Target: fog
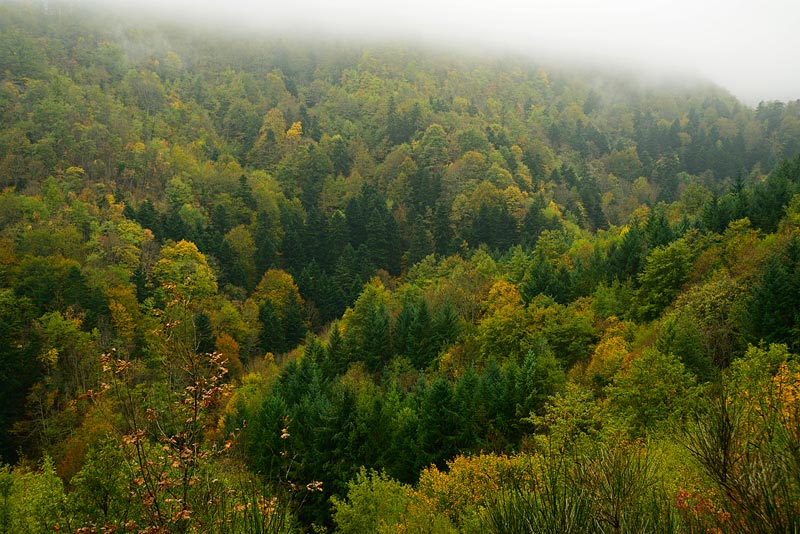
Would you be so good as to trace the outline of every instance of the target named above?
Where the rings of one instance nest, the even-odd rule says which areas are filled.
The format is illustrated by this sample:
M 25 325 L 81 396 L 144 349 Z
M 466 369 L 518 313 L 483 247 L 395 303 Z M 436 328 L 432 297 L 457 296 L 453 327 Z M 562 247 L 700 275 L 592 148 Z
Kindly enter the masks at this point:
M 795 0 L 628 0 L 406 0 L 395 4 L 376 0 L 298 1 L 248 0 L 94 0 L 108 6 L 153 12 L 169 17 L 225 26 L 235 30 L 260 29 L 302 36 L 309 34 L 374 39 L 386 38 L 491 51 L 521 53 L 543 62 L 566 61 L 636 70 L 649 77 L 706 79 L 723 87 L 751 106 L 765 100 L 800 100 L 800 40 L 800 3 Z

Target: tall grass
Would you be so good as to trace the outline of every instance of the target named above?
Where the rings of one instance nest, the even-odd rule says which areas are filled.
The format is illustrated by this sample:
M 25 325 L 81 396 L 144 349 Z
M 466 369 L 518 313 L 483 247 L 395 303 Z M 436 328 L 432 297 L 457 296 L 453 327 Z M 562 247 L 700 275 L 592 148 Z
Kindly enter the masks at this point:
M 604 447 L 599 447 L 587 454 L 568 456 L 557 451 L 545 453 L 533 483 L 507 479 L 500 485 L 504 488 L 484 512 L 484 528 L 490 532 L 514 534 L 519 533 L 603 533 L 671 533 L 680 531 L 679 518 L 657 476 L 657 463 L 639 443 L 621 443 Z
M 723 391 L 696 417 L 686 440 L 686 446 L 703 470 L 718 497 L 716 505 L 721 511 L 713 517 L 715 527 L 726 533 L 751 533 L 755 532 L 800 533 L 800 429 L 798 425 L 797 402 L 792 402 L 791 412 L 784 400 L 770 394 L 756 399 L 735 397 Z

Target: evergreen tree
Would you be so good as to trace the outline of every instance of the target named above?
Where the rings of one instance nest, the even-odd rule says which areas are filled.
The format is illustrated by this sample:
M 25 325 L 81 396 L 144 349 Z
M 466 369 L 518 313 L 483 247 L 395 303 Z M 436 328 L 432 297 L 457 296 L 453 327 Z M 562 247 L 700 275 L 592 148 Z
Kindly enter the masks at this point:
M 645 227 L 646 240 L 650 249 L 667 245 L 675 239 L 675 235 L 665 213 L 665 206 L 659 204 L 651 213 L 647 220 Z
M 525 214 L 522 224 L 520 239 L 522 245 L 529 248 L 534 248 L 541 232 L 547 229 L 552 229 L 549 221 L 542 211 L 545 207 L 544 202 L 541 196 L 537 195 Z
M 438 354 L 437 346 L 434 337 L 434 327 L 431 315 L 426 300 L 422 297 L 416 307 L 416 312 L 410 329 L 411 339 L 411 359 L 413 364 L 418 368 L 426 368 Z
M 453 402 L 454 412 L 457 418 L 456 425 L 459 431 L 454 442 L 458 450 L 474 450 L 480 441 L 482 431 L 478 418 L 480 383 L 479 377 L 474 367 L 468 366 L 453 387 Z
M 795 349 L 799 344 L 797 335 L 800 330 L 800 264 L 797 259 L 775 254 L 767 260 L 753 288 L 747 307 L 748 324 L 754 342 L 763 341 L 774 343 L 784 343 Z M 790 250 L 798 248 L 796 237 Z
M 304 311 L 294 295 L 289 293 L 288 301 L 284 303 L 284 312 L 285 316 L 282 322 L 283 333 L 283 338 L 288 349 L 294 348 L 304 340 L 307 331 L 307 327 L 304 316 Z
M 255 262 L 257 272 L 261 273 L 276 266 L 278 257 L 277 248 L 272 236 L 274 232 L 273 228 L 274 224 L 267 213 L 263 211 L 259 211 L 256 216 L 256 222 L 254 236 L 256 245 Z
M 407 297 L 403 302 L 402 308 L 393 323 L 392 330 L 392 345 L 394 353 L 398 355 L 412 357 L 414 342 L 412 329 L 416 313 L 416 307 L 412 299 Z
M 445 466 L 446 460 L 453 457 L 458 451 L 458 440 L 462 433 L 458 423 L 461 415 L 457 413 L 453 401 L 451 384 L 443 377 L 435 377 L 422 394 L 419 419 L 419 437 L 421 449 L 428 462 L 435 464 L 442 470 Z
M 259 341 L 262 351 L 267 352 L 271 352 L 276 354 L 286 352 L 288 346 L 283 325 L 272 304 L 268 299 L 261 306 L 259 312 L 259 320 L 261 324 L 261 328 L 259 336 Z
M 435 348 L 437 353 L 458 339 L 462 329 L 462 321 L 449 301 L 445 301 L 436 311 L 433 318 L 433 334 L 432 336 Z
M 644 320 L 651 320 L 657 318 L 679 293 L 683 285 L 688 279 L 692 261 L 691 252 L 687 244 L 681 239 L 665 247 L 658 247 L 648 256 L 644 269 L 638 277 L 640 285 L 637 295 L 639 306 L 639 315 Z
M 341 333 L 338 323 L 334 323 L 331 328 L 326 351 L 326 363 L 323 367 L 326 376 L 334 377 L 343 374 L 347 369 L 349 362 L 345 346 L 345 342 Z
M 617 242 L 613 242 L 608 253 L 608 270 L 610 278 L 622 281 L 628 278 L 635 278 L 636 274 L 641 270 L 644 260 L 646 243 L 645 238 L 637 225 L 631 225 L 628 230 L 622 237 L 621 241 Z

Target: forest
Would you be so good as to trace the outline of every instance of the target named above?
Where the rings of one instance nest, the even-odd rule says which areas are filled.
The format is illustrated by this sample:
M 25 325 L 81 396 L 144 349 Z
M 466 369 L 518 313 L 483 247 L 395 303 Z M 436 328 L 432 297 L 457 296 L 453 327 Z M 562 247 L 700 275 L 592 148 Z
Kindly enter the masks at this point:
M 646 84 L 629 73 L 538 63 L 530 57 L 473 56 L 418 46 L 191 29 L 177 21 L 134 20 L 72 3 L 0 1 L 0 533 L 249 533 L 483 532 L 712 533 L 797 532 L 800 528 L 800 102 L 763 102 L 753 109 L 711 83 Z

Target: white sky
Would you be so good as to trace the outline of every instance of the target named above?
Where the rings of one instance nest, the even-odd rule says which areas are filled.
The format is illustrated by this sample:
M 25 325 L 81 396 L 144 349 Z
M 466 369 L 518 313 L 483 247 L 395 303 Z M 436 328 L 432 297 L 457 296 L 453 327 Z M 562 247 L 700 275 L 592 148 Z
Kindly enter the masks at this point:
M 511 50 L 547 60 L 562 58 L 584 60 L 640 69 L 649 75 L 682 73 L 706 78 L 722 86 L 750 105 L 766 100 L 800 100 L 800 0 L 406 0 L 396 3 L 373 0 L 283 0 L 98 0 L 116 6 L 123 4 L 142 10 L 157 9 L 171 16 L 200 15 L 225 24 L 275 28 L 292 33 L 320 32 L 341 36 L 409 38 L 418 41 L 441 41 L 452 44 Z

